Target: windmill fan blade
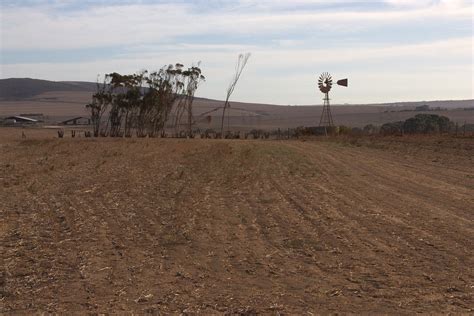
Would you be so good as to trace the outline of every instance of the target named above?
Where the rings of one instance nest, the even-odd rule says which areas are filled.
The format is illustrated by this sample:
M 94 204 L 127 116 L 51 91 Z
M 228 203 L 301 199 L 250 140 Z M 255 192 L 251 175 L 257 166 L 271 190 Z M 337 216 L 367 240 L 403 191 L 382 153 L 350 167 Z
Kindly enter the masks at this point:
M 318 81 L 319 90 L 324 93 L 327 94 L 331 89 L 333 82 L 332 77 L 329 72 L 324 72 L 319 76 Z

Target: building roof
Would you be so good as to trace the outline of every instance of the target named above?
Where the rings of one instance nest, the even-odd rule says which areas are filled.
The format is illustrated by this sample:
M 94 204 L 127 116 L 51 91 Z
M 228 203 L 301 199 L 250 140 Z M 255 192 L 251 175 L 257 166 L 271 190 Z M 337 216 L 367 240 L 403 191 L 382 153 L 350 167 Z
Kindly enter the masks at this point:
M 31 118 L 23 116 L 9 116 L 11 117 L 6 117 L 6 119 L 15 120 L 23 121 L 34 122 L 38 122 L 38 120 Z
M 90 120 L 88 119 L 90 118 L 86 117 L 78 116 L 80 117 L 75 117 L 61 122 L 61 124 L 65 124 L 71 122 L 81 119 L 83 119 Z

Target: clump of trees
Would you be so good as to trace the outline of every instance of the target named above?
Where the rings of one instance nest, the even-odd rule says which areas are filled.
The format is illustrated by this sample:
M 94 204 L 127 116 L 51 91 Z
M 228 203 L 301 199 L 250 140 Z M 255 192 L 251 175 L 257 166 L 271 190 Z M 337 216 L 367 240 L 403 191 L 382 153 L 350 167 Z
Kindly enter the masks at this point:
M 415 134 L 419 134 L 438 133 L 444 133 L 449 132 L 454 125 L 447 117 L 431 114 L 419 114 L 414 117 L 407 119 L 403 124 L 404 133 Z
M 448 133 L 454 127 L 454 123 L 450 121 L 448 117 L 432 114 L 419 114 L 415 116 L 404 121 L 401 121 L 383 124 L 380 129 L 381 133 L 385 135 L 404 134 L 420 134 L 443 133 Z
M 469 130 L 467 124 L 460 128 L 452 122 L 447 117 L 433 114 L 419 114 L 404 121 L 401 121 L 386 123 L 381 126 L 376 126 L 372 124 L 368 124 L 362 128 L 356 127 L 353 128 L 343 125 L 327 127 L 306 127 L 300 126 L 295 129 L 295 134 L 299 136 L 313 136 L 336 135 L 350 135 L 354 136 L 371 135 L 392 135 L 415 134 L 449 133 L 460 130 L 464 132 L 464 135 Z
M 161 134 L 175 104 L 177 104 L 177 114 L 175 123 L 178 124 L 185 112 L 188 116 L 188 130 L 191 131 L 192 120 L 192 106 L 195 92 L 201 82 L 205 80 L 199 67 L 192 67 L 185 69 L 183 65 L 179 64 L 166 66 L 159 70 L 150 73 L 146 70 L 130 75 L 122 75 L 118 73 L 113 73 L 105 75 L 103 82 L 97 84 L 97 92 L 93 95 L 92 102 L 85 106 L 90 112 L 94 136 L 131 137 L 135 131 L 136 137 L 156 137 Z

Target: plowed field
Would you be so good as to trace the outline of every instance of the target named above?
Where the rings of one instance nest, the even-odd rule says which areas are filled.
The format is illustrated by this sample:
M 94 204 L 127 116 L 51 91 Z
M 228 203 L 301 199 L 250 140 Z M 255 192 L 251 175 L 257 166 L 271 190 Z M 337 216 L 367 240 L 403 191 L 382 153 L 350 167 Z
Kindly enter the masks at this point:
M 0 313 L 59 312 L 116 313 L 255 314 L 380 313 L 446 312 L 465 313 L 474 312 L 474 145 L 472 139 L 449 139 L 369 140 L 365 142 L 303 141 L 254 141 L 146 139 L 15 139 L 4 139 L 0 146 L 0 210 L 1 222 Z

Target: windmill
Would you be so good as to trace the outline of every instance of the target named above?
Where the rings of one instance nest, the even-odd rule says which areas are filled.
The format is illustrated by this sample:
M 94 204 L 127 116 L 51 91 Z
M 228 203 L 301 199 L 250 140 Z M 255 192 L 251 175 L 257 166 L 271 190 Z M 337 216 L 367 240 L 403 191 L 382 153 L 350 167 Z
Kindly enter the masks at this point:
M 334 124 L 330 108 L 329 90 L 330 92 L 332 85 L 332 78 L 330 74 L 325 72 L 320 75 L 318 82 L 318 86 L 321 92 L 325 94 L 322 114 L 321 115 L 319 126 L 322 127 L 330 127 L 334 126 Z M 336 81 L 337 85 L 348 87 L 348 79 L 341 79 L 341 80 Z

